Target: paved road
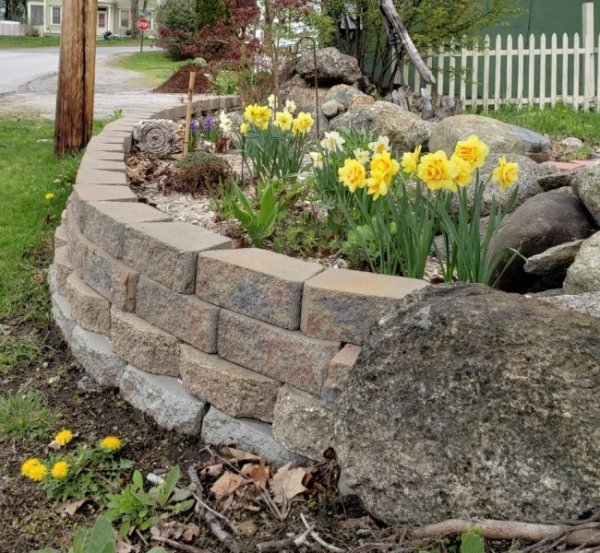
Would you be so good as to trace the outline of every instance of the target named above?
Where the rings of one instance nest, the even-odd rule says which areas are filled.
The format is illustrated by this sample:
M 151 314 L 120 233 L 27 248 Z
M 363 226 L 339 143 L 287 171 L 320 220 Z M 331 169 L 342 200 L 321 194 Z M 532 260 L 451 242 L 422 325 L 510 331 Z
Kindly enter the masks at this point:
M 55 112 L 59 48 L 36 48 L 34 49 L 0 49 L 0 115 L 23 116 L 32 115 L 53 118 Z M 179 104 L 179 95 L 150 93 L 140 73 L 125 70 L 115 66 L 114 62 L 120 57 L 138 50 L 135 46 L 97 48 L 95 97 L 95 117 L 109 116 L 117 107 L 126 113 L 141 107 L 168 107 Z

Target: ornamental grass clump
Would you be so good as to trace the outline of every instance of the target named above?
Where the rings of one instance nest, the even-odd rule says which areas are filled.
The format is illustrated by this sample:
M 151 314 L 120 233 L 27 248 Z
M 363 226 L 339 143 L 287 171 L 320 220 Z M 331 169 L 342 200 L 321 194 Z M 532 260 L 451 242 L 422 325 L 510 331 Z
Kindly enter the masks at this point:
M 458 143 L 451 157 L 441 150 L 422 155 L 420 146 L 413 151 L 404 153 L 400 163 L 395 159 L 387 137 L 381 136 L 373 142 L 357 146 L 355 133 L 344 134 L 332 132 L 326 134 L 318 150 L 311 153 L 316 189 L 329 209 L 343 212 L 351 228 L 349 237 L 362 251 L 373 270 L 386 274 L 401 274 L 408 277 L 422 278 L 428 256 L 433 252 L 435 234 L 442 234 L 444 249 L 435 248 L 445 279 L 489 284 L 504 255 L 503 251 L 491 259 L 489 253 L 491 241 L 503 218 L 515 204 L 517 192 L 515 187 L 504 207 L 492 200 L 487 228 L 482 232 L 480 226 L 481 208 L 484 191 L 491 181 L 497 182 L 502 189 L 510 188 L 518 179 L 518 165 L 500 157 L 498 166 L 487 180 L 480 178 L 479 170 L 484 164 L 489 151 L 487 145 L 474 135 Z M 470 186 L 474 189 L 471 200 L 467 191 Z
M 134 462 L 117 457 L 117 453 L 122 447 L 122 441 L 117 436 L 108 436 L 99 441 L 95 446 L 81 442 L 70 449 L 66 449 L 76 436 L 68 429 L 62 429 L 56 435 L 48 447 L 53 451 L 46 460 L 34 456 L 24 461 L 20 469 L 21 475 L 39 484 L 51 501 L 58 502 L 73 498 L 77 499 L 90 496 L 101 502 L 106 493 L 119 489 L 119 482 L 122 472 L 132 467 Z
M 238 141 L 244 162 L 255 179 L 261 181 L 266 181 L 274 179 L 291 179 L 296 177 L 300 171 L 307 145 L 314 122 L 310 113 L 300 112 L 294 116 L 296 106 L 291 102 L 287 102 L 284 108 L 278 111 L 276 99 L 271 98 L 271 106 L 267 105 L 251 104 L 244 108 L 243 121 L 239 129 L 239 137 Z

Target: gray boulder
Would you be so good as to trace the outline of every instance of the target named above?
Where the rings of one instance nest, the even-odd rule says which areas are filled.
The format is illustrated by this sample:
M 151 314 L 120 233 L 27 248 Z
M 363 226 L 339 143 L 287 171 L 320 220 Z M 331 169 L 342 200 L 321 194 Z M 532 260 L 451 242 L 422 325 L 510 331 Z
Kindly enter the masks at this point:
M 351 85 L 358 81 L 362 75 L 358 62 L 354 57 L 343 54 L 335 47 L 330 47 L 317 50 L 316 55 L 316 61 L 317 79 L 319 86 L 330 86 L 343 83 Z M 315 65 L 312 50 L 303 55 L 295 66 L 295 71 L 309 84 L 313 86 L 315 74 Z
M 542 276 L 550 286 L 553 284 L 560 287 L 565 279 L 568 267 L 572 264 L 584 240 L 577 240 L 553 246 L 541 253 L 532 256 L 527 259 L 523 268 L 526 273 Z
M 584 241 L 572 265 L 569 267 L 564 285 L 565 292 L 573 294 L 575 293 L 600 292 L 600 232 L 596 232 L 593 236 Z
M 317 111 L 317 98 L 321 107 L 325 101 L 325 97 L 329 89 L 327 88 L 319 88 L 309 87 L 299 75 L 295 75 L 294 77 L 280 86 L 280 97 L 285 100 L 290 100 L 294 101 L 297 107 L 296 114 L 300 111 L 309 112 L 316 122 L 318 116 L 320 129 L 322 132 L 328 129 L 328 120 L 320 111 Z M 313 136 L 316 132 L 316 128 L 313 126 Z
M 539 300 L 550 303 L 558 307 L 565 309 L 570 309 L 585 313 L 595 317 L 600 318 L 600 292 L 588 292 L 590 293 L 574 294 L 561 294 L 545 297 L 538 297 Z
M 489 146 L 491 152 L 511 153 L 526 155 L 538 162 L 549 160 L 551 153 L 551 144 L 548 138 L 527 129 L 506 123 L 484 116 L 466 114 L 449 117 L 434 125 L 429 144 L 430 151 L 443 150 L 449 155 L 453 152 L 457 141 L 466 139 L 470 135 L 476 135 Z
M 549 248 L 570 241 L 587 238 L 593 231 L 586 211 L 580 200 L 566 189 L 560 189 L 539 194 L 529 199 L 507 217 L 492 242 L 490 249 L 490 258 L 506 249 L 505 260 L 514 254 L 507 248 L 518 249 L 522 256 L 530 257 L 543 252 Z M 535 291 L 553 285 L 543 283 L 534 275 L 526 273 L 523 269 L 524 260 L 517 255 L 499 279 L 497 286 L 502 290 L 513 292 Z
M 341 104 L 346 111 L 357 98 L 363 98 L 365 99 L 369 98 L 373 100 L 371 103 L 375 103 L 372 97 L 365 94 L 355 87 L 343 84 L 339 84 L 332 87 L 327 94 L 324 101 L 335 101 Z
M 523 520 L 568 520 L 600 505 L 600 320 L 581 313 L 560 310 L 537 300 L 491 290 L 481 285 L 441 285 L 427 287 L 408 296 L 395 314 L 387 319 L 372 333 L 350 374 L 334 416 L 336 451 L 345 483 L 359 495 L 368 510 L 389 524 L 408 522 L 423 524 L 451 518 L 482 517 Z
M 378 101 L 370 105 L 352 104 L 348 111 L 329 121 L 330 129 L 349 128 L 361 129 L 370 132 L 375 138 L 379 135 L 387 135 L 392 145 L 400 152 L 411 151 L 417 146 L 428 142 L 432 125 L 413 114 L 392 103 L 383 101 Z
M 600 164 L 596 164 L 577 171 L 573 183 L 573 187 L 587 209 L 593 217 L 598 225 L 600 225 Z
M 334 100 L 325 101 L 321 107 L 321 111 L 325 117 L 329 118 L 329 119 L 334 117 L 343 111 L 344 111 L 344 106 L 340 103 Z

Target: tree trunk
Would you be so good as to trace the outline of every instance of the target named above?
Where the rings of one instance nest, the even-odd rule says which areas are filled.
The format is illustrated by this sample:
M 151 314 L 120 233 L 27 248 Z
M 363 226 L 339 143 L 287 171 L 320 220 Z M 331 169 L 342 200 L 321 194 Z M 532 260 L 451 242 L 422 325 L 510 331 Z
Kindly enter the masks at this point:
M 62 157 L 65 153 L 82 150 L 90 140 L 92 132 L 94 96 L 96 34 L 97 0 L 63 0 L 63 11 L 55 125 L 55 154 Z
M 390 39 L 390 44 L 397 43 L 398 40 L 418 72 L 426 83 L 431 84 L 436 82 L 435 78 L 432 73 L 423 60 L 416 49 L 392 1 L 393 0 L 379 0 L 379 7 L 385 21 Z
M 137 28 L 137 20 L 140 16 L 139 9 L 139 0 L 131 0 L 131 35 L 134 39 L 138 36 L 139 32 Z

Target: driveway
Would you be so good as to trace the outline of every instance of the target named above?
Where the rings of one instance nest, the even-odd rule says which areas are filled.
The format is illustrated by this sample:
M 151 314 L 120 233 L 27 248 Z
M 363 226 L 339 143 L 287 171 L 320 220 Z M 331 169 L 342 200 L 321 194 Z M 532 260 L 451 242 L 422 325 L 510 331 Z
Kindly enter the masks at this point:
M 0 49 L 0 115 L 17 116 L 39 116 L 54 119 L 55 111 L 59 52 L 58 48 L 36 48 L 34 49 Z M 121 109 L 126 113 L 142 108 L 152 107 L 158 109 L 180 104 L 179 94 L 154 94 L 149 91 L 140 73 L 119 68 L 114 63 L 120 57 L 138 51 L 138 47 L 97 47 L 94 114 L 97 118 L 109 116 L 116 109 Z

